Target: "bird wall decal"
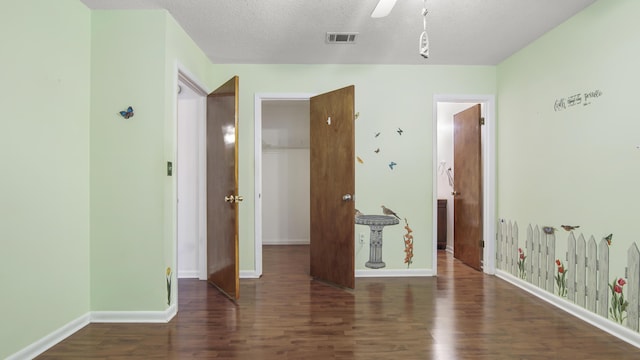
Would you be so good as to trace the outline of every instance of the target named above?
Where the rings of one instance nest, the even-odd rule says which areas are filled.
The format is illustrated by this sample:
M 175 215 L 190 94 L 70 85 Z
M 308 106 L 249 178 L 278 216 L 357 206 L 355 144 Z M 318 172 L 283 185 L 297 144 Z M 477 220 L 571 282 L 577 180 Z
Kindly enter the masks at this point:
M 394 170 L 394 167 L 398 164 L 396 163 L 392 161 L 391 161 L 388 166 L 390 166 L 388 167 L 392 170 Z
M 562 228 L 567 231 L 571 231 L 576 229 L 580 227 L 579 225 L 575 226 L 571 225 L 561 225 Z
M 386 215 L 393 216 L 399 219 L 401 218 L 392 210 L 388 208 L 383 205 L 381 205 L 382 210 L 384 215 Z
M 610 234 L 605 237 L 604 236 L 604 240 L 606 240 L 609 246 L 610 246 L 612 242 L 612 238 L 613 234 L 612 233 Z
M 403 130 L 400 128 L 398 128 L 397 131 L 399 135 L 402 135 L 403 134 Z

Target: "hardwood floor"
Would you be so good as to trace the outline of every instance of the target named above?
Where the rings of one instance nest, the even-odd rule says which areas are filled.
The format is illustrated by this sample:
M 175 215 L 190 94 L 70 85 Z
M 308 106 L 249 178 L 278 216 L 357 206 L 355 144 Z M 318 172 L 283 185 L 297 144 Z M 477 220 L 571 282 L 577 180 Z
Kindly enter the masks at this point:
M 169 324 L 91 324 L 41 355 L 38 359 L 203 359 L 212 358 L 235 359 L 568 359 L 640 359 L 640 349 L 621 341 L 497 278 L 485 275 L 465 266 L 441 250 L 438 255 L 438 277 L 416 278 L 357 278 L 355 291 L 346 291 L 310 279 L 308 275 L 308 246 L 265 246 L 263 253 L 264 277 L 255 280 L 241 279 L 239 304 L 235 305 L 201 280 L 179 279 L 179 313 Z

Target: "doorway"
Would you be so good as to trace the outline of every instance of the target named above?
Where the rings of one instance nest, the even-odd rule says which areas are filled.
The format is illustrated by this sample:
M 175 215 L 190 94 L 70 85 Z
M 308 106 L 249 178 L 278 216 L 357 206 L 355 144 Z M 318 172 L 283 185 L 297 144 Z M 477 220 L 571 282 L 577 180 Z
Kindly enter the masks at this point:
M 183 72 L 179 71 L 176 91 L 177 95 L 176 148 L 174 171 L 176 178 L 176 238 L 177 278 L 197 278 L 201 280 L 206 280 L 206 199 L 206 141 L 205 137 L 206 91 Z
M 309 190 L 308 198 L 309 240 L 310 274 L 314 279 L 353 289 L 355 279 L 353 246 L 354 230 L 354 205 L 352 201 L 355 184 L 355 136 L 354 123 L 355 87 L 352 85 L 314 96 L 306 94 L 289 96 L 276 95 L 272 97 L 256 94 L 255 155 L 255 173 L 256 195 L 255 218 L 256 268 L 262 276 L 262 250 L 265 211 L 277 212 L 277 209 L 266 209 L 265 203 L 263 145 L 278 147 L 268 143 L 262 133 L 263 127 L 265 102 L 277 99 L 285 99 L 308 102 L 309 127 L 303 130 L 309 136 L 309 152 L 301 157 L 308 159 L 309 184 L 306 186 Z M 306 142 L 306 136 L 293 141 L 293 145 L 298 146 Z M 301 178 L 300 169 L 293 169 L 289 176 Z M 284 188 L 284 196 L 289 197 L 290 188 Z M 292 199 L 294 205 L 301 203 L 302 199 Z M 328 179 L 342 179 L 338 183 Z M 333 254 L 329 259 L 326 254 Z
M 263 273 L 262 255 L 263 245 L 300 245 L 309 244 L 309 100 L 314 94 L 300 93 L 296 94 L 255 94 L 255 200 L 255 273 L 252 277 L 260 277 Z
M 454 183 L 453 136 L 454 131 L 453 120 L 454 115 L 476 104 L 480 104 L 482 115 L 486 122 L 481 128 L 482 196 L 482 235 L 484 242 L 484 249 L 482 249 L 482 271 L 491 274 L 495 273 L 495 179 L 495 135 L 494 97 L 490 95 L 467 96 L 463 95 L 443 95 L 434 97 L 434 111 L 433 124 L 434 128 L 433 187 L 433 215 L 434 232 L 433 255 L 434 271 L 437 271 L 437 254 L 438 250 L 437 235 L 437 228 L 438 200 L 445 200 L 447 205 L 446 250 L 453 253 L 455 249 L 454 236 L 454 226 L 453 187 Z M 441 207 L 443 201 L 439 201 Z
M 269 100 L 262 102 L 262 206 L 269 211 L 263 211 L 262 221 L 263 245 L 308 245 L 310 236 L 310 203 L 309 152 L 310 148 L 309 127 L 309 109 L 310 102 L 306 100 Z

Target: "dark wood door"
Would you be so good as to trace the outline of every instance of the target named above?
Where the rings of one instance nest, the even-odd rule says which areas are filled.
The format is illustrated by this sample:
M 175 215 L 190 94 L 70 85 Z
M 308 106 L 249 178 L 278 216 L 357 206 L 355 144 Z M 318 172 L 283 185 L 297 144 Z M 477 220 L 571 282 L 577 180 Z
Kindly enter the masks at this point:
M 483 224 L 481 142 L 481 108 L 479 104 L 454 115 L 454 195 L 453 199 L 454 213 L 454 256 L 466 264 L 481 271 L 482 249 L 481 245 L 483 230 Z
M 217 288 L 230 298 L 235 300 L 239 298 L 238 231 L 238 202 L 242 200 L 238 195 L 238 148 L 237 144 L 238 134 L 237 130 L 238 120 L 238 88 L 239 78 L 235 76 L 217 89 L 207 96 L 207 122 L 206 126 L 207 138 L 207 266 L 208 282 Z
M 355 207 L 353 199 L 355 188 L 355 171 L 354 86 L 348 87 L 313 97 L 310 101 L 310 275 L 316 279 L 347 288 L 354 288 L 355 283 L 354 252 L 355 245 L 354 234 L 355 220 L 354 215 Z

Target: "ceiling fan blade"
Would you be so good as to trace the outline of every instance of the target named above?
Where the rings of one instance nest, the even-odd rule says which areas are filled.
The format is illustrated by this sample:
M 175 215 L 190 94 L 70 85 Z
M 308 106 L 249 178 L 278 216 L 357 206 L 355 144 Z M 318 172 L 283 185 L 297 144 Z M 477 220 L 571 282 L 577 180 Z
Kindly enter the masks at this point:
M 387 16 L 390 13 L 394 6 L 397 0 L 379 0 L 378 4 L 376 6 L 371 15 L 372 18 L 379 18 Z

